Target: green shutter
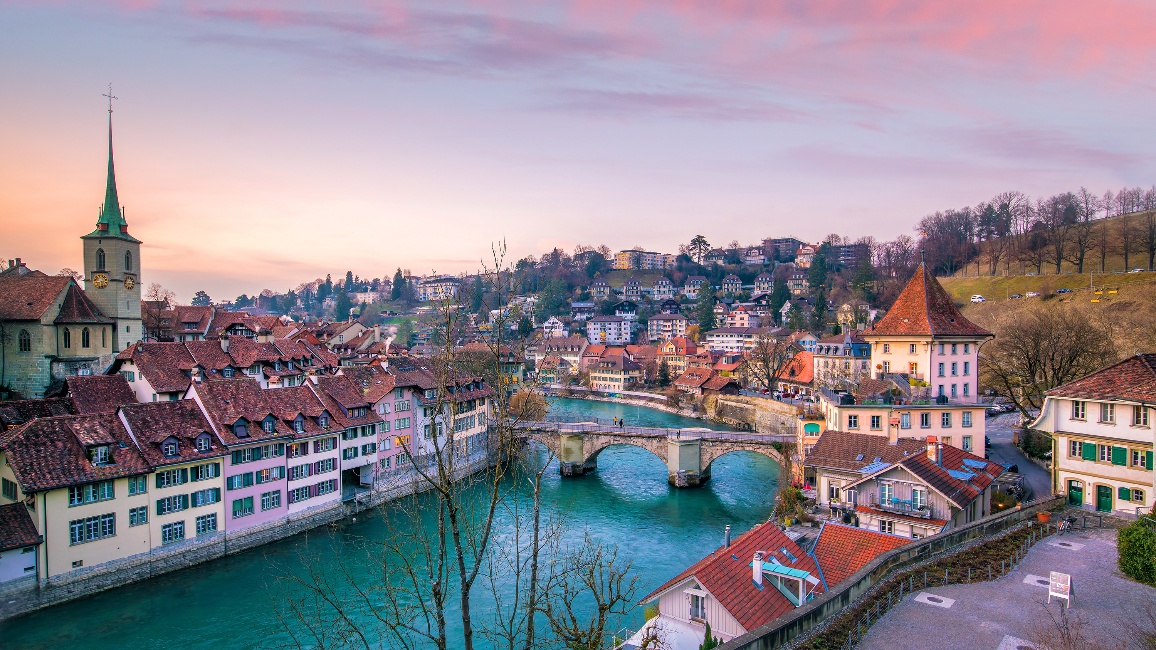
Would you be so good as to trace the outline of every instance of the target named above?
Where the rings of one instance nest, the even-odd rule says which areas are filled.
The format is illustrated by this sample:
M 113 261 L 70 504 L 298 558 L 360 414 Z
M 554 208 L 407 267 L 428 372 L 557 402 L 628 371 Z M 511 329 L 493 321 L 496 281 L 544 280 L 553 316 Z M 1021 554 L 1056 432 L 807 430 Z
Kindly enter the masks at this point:
M 189 482 L 189 472 L 188 468 L 182 468 L 180 471 L 181 479 L 181 483 L 185 483 Z
M 1082 442 L 1082 459 L 1085 460 L 1096 461 L 1096 445 L 1088 442 Z
M 212 491 L 214 502 L 219 502 L 221 499 L 221 488 L 213 488 Z
M 156 487 L 161 489 L 162 485 L 162 475 L 159 471 L 156 475 Z
M 1127 464 L 1127 448 L 1113 446 L 1111 452 L 1111 461 L 1113 465 L 1123 466 Z
M 254 474 L 251 472 L 244 474 L 244 486 L 248 487 L 254 485 Z
M 156 508 L 157 514 L 158 516 L 163 514 L 162 511 L 162 500 L 158 499 L 156 503 Z
M 1145 469 L 1149 470 L 1153 469 L 1153 451 L 1147 451 L 1145 461 Z
M 1131 490 L 1126 487 L 1118 487 L 1118 499 L 1121 501 L 1131 501 Z
M 181 503 L 182 505 L 182 509 L 189 509 L 189 495 L 185 494 L 180 496 Z

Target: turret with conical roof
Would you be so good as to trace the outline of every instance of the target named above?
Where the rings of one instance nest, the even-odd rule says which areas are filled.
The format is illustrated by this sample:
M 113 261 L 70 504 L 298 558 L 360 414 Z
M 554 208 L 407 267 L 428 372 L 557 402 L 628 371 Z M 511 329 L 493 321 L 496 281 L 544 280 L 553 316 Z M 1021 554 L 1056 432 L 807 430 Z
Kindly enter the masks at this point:
M 877 378 L 892 374 L 906 374 L 912 380 L 926 383 L 934 396 L 972 404 L 978 397 L 978 348 L 985 341 L 993 337 L 992 333 L 967 319 L 955 305 L 951 297 L 926 266 L 922 263 L 890 309 L 876 325 L 861 335 L 871 344 L 872 377 Z

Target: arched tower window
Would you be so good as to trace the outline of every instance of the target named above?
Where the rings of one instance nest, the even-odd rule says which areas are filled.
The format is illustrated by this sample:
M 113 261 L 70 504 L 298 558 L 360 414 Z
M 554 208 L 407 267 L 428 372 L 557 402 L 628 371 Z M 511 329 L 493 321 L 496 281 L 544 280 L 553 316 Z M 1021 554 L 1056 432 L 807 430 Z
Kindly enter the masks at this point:
M 105 252 L 101 249 L 97 249 L 96 254 L 96 266 L 97 270 L 106 270 L 106 259 Z
M 19 352 L 31 352 L 31 338 L 29 332 L 26 330 L 20 330 L 18 337 L 18 348 Z
M 81 344 L 82 348 L 90 348 L 90 330 L 86 327 L 82 329 L 81 338 Z
M 71 334 L 69 328 L 65 328 L 63 332 L 63 348 L 71 348 Z
M 132 259 L 132 255 L 131 251 L 126 251 L 125 254 L 124 266 L 126 271 L 133 271 Z

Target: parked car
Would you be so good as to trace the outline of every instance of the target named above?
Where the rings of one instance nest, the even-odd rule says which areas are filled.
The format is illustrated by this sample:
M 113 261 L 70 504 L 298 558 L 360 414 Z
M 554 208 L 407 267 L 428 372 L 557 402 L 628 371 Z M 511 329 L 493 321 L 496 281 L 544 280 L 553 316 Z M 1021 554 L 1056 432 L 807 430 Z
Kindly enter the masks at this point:
M 1026 297 L 1030 298 L 1039 297 L 1040 293 L 1038 292 L 1031 291 L 1027 292 Z
M 1061 288 L 1056 291 L 1057 294 L 1065 294 L 1072 293 L 1072 290 L 1067 288 Z
M 984 296 L 976 294 L 976 295 L 971 296 L 971 303 L 982 303 L 987 301 Z
M 1144 269 L 1142 269 L 1138 267 L 1137 267 L 1127 272 L 1132 273 L 1139 273 L 1144 272 Z
M 1024 295 L 1016 293 L 1018 294 L 1012 294 L 1009 299 L 1020 299 L 1024 297 L 1022 296 Z
M 985 435 L 985 448 L 990 448 L 991 444 L 990 437 L 989 437 Z

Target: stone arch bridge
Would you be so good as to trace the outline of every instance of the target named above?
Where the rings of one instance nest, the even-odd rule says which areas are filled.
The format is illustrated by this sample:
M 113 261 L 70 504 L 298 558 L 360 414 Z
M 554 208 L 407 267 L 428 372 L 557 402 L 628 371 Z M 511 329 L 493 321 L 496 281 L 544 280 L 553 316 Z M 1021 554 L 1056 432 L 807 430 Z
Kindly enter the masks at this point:
M 613 445 L 624 444 L 647 449 L 667 465 L 669 484 L 678 487 L 696 487 L 709 480 L 711 464 L 722 455 L 737 451 L 751 451 L 769 457 L 782 467 L 784 463 L 782 455 L 771 443 L 795 444 L 796 438 L 792 435 L 774 435 L 743 432 L 723 432 L 700 428 L 675 429 L 643 427 L 622 427 L 592 422 L 525 422 L 515 427 L 525 439 L 536 441 L 550 449 L 559 459 L 562 476 L 580 476 L 597 469 L 597 457 L 605 449 Z

